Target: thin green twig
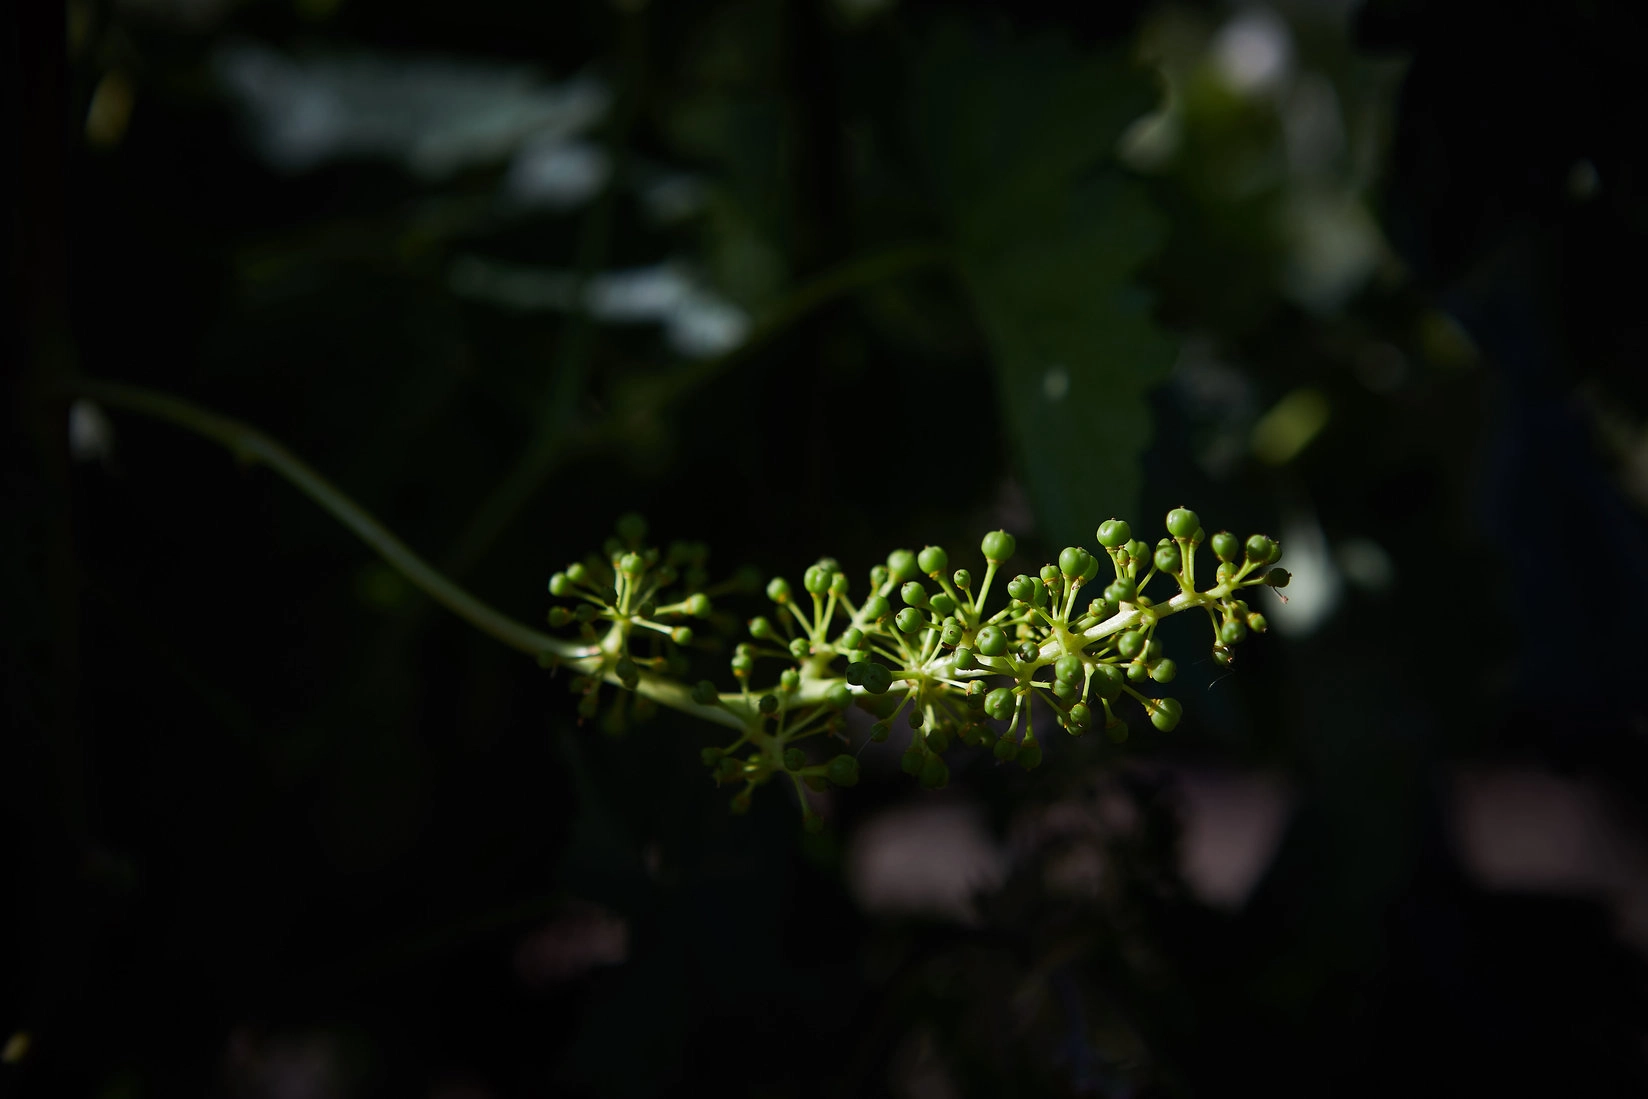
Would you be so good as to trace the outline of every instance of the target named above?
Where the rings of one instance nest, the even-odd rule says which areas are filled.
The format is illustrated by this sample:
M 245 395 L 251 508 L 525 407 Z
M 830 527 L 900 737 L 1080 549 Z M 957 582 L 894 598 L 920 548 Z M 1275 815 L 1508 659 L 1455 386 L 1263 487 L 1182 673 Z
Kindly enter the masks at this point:
M 534 656 L 553 655 L 567 660 L 587 657 L 587 647 L 535 631 L 510 618 L 471 595 L 434 568 L 326 478 L 261 431 L 178 398 L 139 387 L 117 383 L 81 380 L 70 383 L 68 392 L 109 407 L 142 414 L 184 428 L 227 447 L 240 461 L 261 463 L 269 467 L 345 525 L 383 557 L 385 561 L 428 596 L 486 634 L 511 647 Z

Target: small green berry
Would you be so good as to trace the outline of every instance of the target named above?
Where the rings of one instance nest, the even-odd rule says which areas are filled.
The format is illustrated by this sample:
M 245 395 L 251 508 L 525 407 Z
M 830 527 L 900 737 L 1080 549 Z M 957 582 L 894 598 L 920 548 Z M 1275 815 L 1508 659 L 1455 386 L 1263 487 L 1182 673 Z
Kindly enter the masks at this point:
M 923 786 L 929 789 L 940 789 L 947 785 L 949 778 L 949 769 L 942 759 L 935 755 L 928 757 L 921 767 L 919 780 Z
M 913 776 L 919 776 L 927 755 L 913 741 L 909 748 L 902 754 L 900 762 L 901 768 L 904 772 Z
M 1117 649 L 1125 659 L 1132 660 L 1143 653 L 1147 645 L 1147 639 L 1142 631 L 1132 630 L 1122 633 L 1117 639 Z
M 690 646 L 694 639 L 694 632 L 689 626 L 679 626 L 673 628 L 670 633 L 671 642 L 679 646 Z
M 1219 628 L 1219 638 L 1222 643 L 1228 646 L 1237 644 L 1246 638 L 1247 628 L 1240 620 L 1232 619 L 1224 622 Z
M 978 631 L 974 639 L 978 653 L 991 657 L 1001 656 L 1007 652 L 1008 640 L 1004 632 L 999 628 L 993 625 L 987 625 Z
M 903 583 L 915 578 L 919 572 L 916 555 L 907 550 L 901 550 L 891 552 L 887 559 L 887 567 L 889 571 L 889 576 L 894 582 Z
M 800 747 L 790 747 L 784 753 L 783 759 L 786 770 L 793 771 L 798 771 L 806 766 L 806 754 Z
M 761 714 L 767 715 L 771 715 L 776 713 L 779 707 L 779 700 L 777 696 L 769 693 L 762 695 L 758 702 L 758 709 Z
M 869 735 L 872 742 L 879 743 L 883 743 L 889 738 L 890 732 L 890 727 L 888 723 L 884 721 L 879 721 L 872 724 Z
M 847 651 L 852 651 L 862 649 L 864 638 L 863 631 L 856 627 L 850 627 L 843 631 L 838 640 L 838 648 Z
M 712 604 L 710 598 L 701 593 L 695 593 L 686 600 L 684 608 L 687 614 L 696 618 L 707 618 L 712 612 Z
M 800 672 L 794 668 L 786 668 L 780 675 L 779 683 L 781 689 L 787 693 L 792 693 L 800 687 Z
M 1148 677 L 1148 668 L 1144 665 L 1136 661 L 1126 666 L 1125 675 L 1130 682 L 1143 683 Z
M 953 618 L 946 619 L 941 629 L 941 643 L 948 647 L 953 647 L 959 644 L 964 636 L 964 632 L 959 622 Z
M 1011 717 L 1014 710 L 1016 701 L 1012 689 L 1005 687 L 999 687 L 992 690 L 985 696 L 984 707 L 986 713 L 998 720 L 1006 720 Z
M 1213 536 L 1210 543 L 1210 547 L 1218 559 L 1223 562 L 1233 562 L 1241 551 L 1241 546 L 1236 536 L 1228 531 L 1220 531 Z
M 614 666 L 614 671 L 620 682 L 627 689 L 633 689 L 638 682 L 639 676 L 639 668 L 629 658 L 620 658 Z
M 1177 669 L 1176 662 L 1169 658 L 1165 658 L 1156 662 L 1150 669 L 1150 678 L 1156 682 L 1165 684 L 1171 682 L 1176 676 Z
M 1032 738 L 1027 737 L 1021 745 L 1015 761 L 1026 771 L 1031 770 L 1038 766 L 1042 760 L 1042 751 L 1039 743 Z
M 564 597 L 573 593 L 574 586 L 570 580 L 564 572 L 556 572 L 549 578 L 548 589 L 551 594 L 557 597 Z
M 841 572 L 833 572 L 831 577 L 828 589 L 829 593 L 839 598 L 848 595 L 850 584 L 845 574 Z
M 867 666 L 860 670 L 861 684 L 867 692 L 873 695 L 884 695 L 890 687 L 892 680 L 891 671 L 883 665 L 872 662 L 865 662 Z
M 963 646 L 957 646 L 955 650 L 952 663 L 954 668 L 959 671 L 968 671 L 978 666 L 972 650 Z
M 1108 549 L 1116 549 L 1126 544 L 1131 538 L 1131 532 L 1129 524 L 1123 520 L 1113 518 L 1100 524 L 1096 533 L 1097 540 Z
M 750 635 L 758 640 L 769 641 L 777 639 L 778 635 L 770 620 L 763 616 L 758 616 L 748 621 L 748 628 Z
M 1061 572 L 1066 578 L 1079 578 L 1085 573 L 1092 560 L 1092 556 L 1085 550 L 1076 546 L 1069 546 L 1060 552 L 1058 564 Z
M 1268 571 L 1263 578 L 1264 583 L 1274 588 L 1279 588 L 1287 586 L 1291 579 L 1291 575 L 1286 569 L 1275 568 Z
M 1012 535 L 1003 530 L 986 533 L 981 543 L 981 551 L 988 562 L 999 564 L 1012 556 L 1016 548 L 1016 541 Z
M 1058 658 L 1054 665 L 1055 676 L 1057 680 L 1069 683 L 1073 683 L 1083 676 L 1084 662 L 1075 653 L 1066 653 Z
M 1220 563 L 1216 569 L 1215 576 L 1217 583 L 1222 584 L 1234 583 L 1238 570 L 1238 566 L 1234 562 L 1226 561 Z
M 771 601 L 782 606 L 791 599 L 791 587 L 783 577 L 775 577 L 767 584 L 766 593 Z
M 904 607 L 895 617 L 895 625 L 902 633 L 913 634 L 923 627 L 927 621 L 920 611 L 910 607 Z
M 1104 589 L 1104 596 L 1107 601 L 1119 604 L 1134 600 L 1137 594 L 1136 582 L 1130 577 L 1122 576 Z
M 787 648 L 792 658 L 802 660 L 810 655 L 811 647 L 809 639 L 805 637 L 796 637 L 789 642 Z
M 1119 697 L 1124 687 L 1125 675 L 1115 664 L 1103 663 L 1095 666 L 1095 673 L 1093 677 L 1093 684 L 1100 697 L 1108 701 Z
M 1072 735 L 1079 735 L 1084 732 L 1090 727 L 1092 719 L 1092 712 L 1089 706 L 1084 702 L 1076 702 L 1070 707 L 1066 721 L 1066 727 Z
M 951 745 L 951 733 L 943 727 L 936 727 L 927 732 L 925 739 L 929 751 L 936 753 L 942 753 L 948 750 Z
M 620 556 L 618 563 L 619 571 L 626 577 L 633 579 L 639 576 L 645 571 L 646 565 L 644 560 L 639 554 L 630 553 Z
M 942 547 L 930 545 L 921 550 L 917 559 L 918 566 L 922 572 L 935 577 L 947 569 L 948 565 L 948 557 L 946 552 Z
M 1021 574 L 1008 581 L 1007 590 L 1010 597 L 1025 603 L 1030 603 L 1034 601 L 1037 589 L 1035 581 L 1027 575 Z
M 863 618 L 871 622 L 879 622 L 886 618 L 891 610 L 890 604 L 885 597 L 878 595 L 873 595 L 866 599 L 861 609 Z
M 1015 654 L 1021 662 L 1028 663 L 1036 660 L 1039 656 L 1039 648 L 1035 642 L 1030 640 L 1024 640 L 1019 643 L 1015 650 Z
M 850 755 L 841 754 L 834 757 L 827 766 L 827 778 L 832 784 L 842 787 L 852 787 L 858 783 L 860 775 L 860 766 L 858 760 Z
M 691 698 L 694 703 L 702 706 L 713 705 L 717 703 L 719 699 L 718 691 L 715 684 L 711 681 L 706 679 L 698 682 L 692 689 Z
M 851 705 L 852 695 L 848 686 L 844 683 L 837 682 L 826 690 L 824 698 L 825 704 L 832 710 L 838 712 L 844 711 Z
M 1009 736 L 1003 736 L 995 744 L 993 752 L 997 759 L 1003 762 L 1008 762 L 1014 759 L 1018 752 L 1019 748 L 1018 742 Z
M 1156 699 L 1150 709 L 1150 720 L 1157 729 L 1164 732 L 1172 731 L 1179 722 L 1182 715 L 1182 706 L 1177 700 L 1170 698 Z
M 1247 624 L 1249 629 L 1256 633 L 1265 633 L 1268 629 L 1268 621 L 1262 613 L 1252 613 L 1247 618 Z
M 1169 533 L 1176 539 L 1191 539 L 1200 528 L 1200 521 L 1195 512 L 1181 507 L 1171 510 L 1166 516 L 1166 527 Z
M 944 592 L 939 592 L 929 596 L 928 605 L 935 613 L 941 616 L 951 615 L 956 611 L 956 604 L 954 599 Z
M 959 590 L 965 592 L 970 590 L 972 586 L 972 576 L 969 570 L 962 568 L 957 568 L 952 575 L 952 583 Z
M 575 617 L 574 613 L 561 605 L 550 608 L 547 617 L 549 625 L 555 628 L 562 628 L 574 621 Z
M 924 607 L 927 602 L 927 593 L 923 585 L 918 581 L 911 580 L 902 585 L 899 592 L 901 598 L 906 605 L 912 607 Z
M 1257 565 L 1262 565 L 1274 560 L 1279 556 L 1279 548 L 1274 541 L 1263 535 L 1256 534 L 1249 537 L 1245 546 L 1247 559 Z
M 1040 570 L 1040 577 L 1044 584 L 1050 586 L 1058 584 L 1061 579 L 1061 574 L 1057 566 L 1049 564 L 1043 566 Z
M 827 569 L 816 564 L 807 568 L 804 574 L 803 585 L 806 591 L 813 594 L 824 594 L 828 591 L 830 583 L 834 574 Z
M 589 570 L 583 563 L 573 563 L 564 571 L 568 579 L 572 584 L 581 586 L 587 583 L 589 579 Z

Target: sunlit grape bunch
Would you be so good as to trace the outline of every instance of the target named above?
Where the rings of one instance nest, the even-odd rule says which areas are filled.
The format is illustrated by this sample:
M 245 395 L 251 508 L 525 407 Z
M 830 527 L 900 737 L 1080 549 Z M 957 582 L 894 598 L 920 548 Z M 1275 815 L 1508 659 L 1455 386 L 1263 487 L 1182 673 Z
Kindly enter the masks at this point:
M 1155 634 L 1163 618 L 1200 608 L 1213 626 L 1212 659 L 1227 666 L 1248 634 L 1266 632 L 1267 620 L 1242 597 L 1250 588 L 1286 586 L 1278 542 L 1265 535 L 1206 534 L 1196 513 L 1179 507 L 1166 515 L 1166 535 L 1153 546 L 1136 538 L 1126 521 L 1109 519 L 1096 530 L 1097 551 L 1071 545 L 1034 573 L 1019 573 L 998 584 L 1017 544 L 1006 531 L 990 532 L 981 540 L 982 573 L 954 566 L 945 548 L 899 549 L 869 570 L 867 587 L 858 598 L 837 560 L 822 557 L 803 572 L 799 587 L 778 576 L 764 587 L 771 611 L 748 620 L 729 660 L 730 692 L 708 680 L 686 683 L 696 620 L 716 625 L 716 597 L 760 586 L 748 573 L 711 586 L 703 546 L 681 543 L 662 551 L 644 547 L 645 522 L 626 516 L 601 556 L 592 556 L 550 577 L 549 593 L 572 604 L 550 610 L 551 626 L 578 628 L 583 644 L 546 662 L 571 667 L 581 718 L 602 715 L 602 685 L 618 687 L 602 721 L 613 731 L 660 704 L 697 715 L 735 732 L 732 741 L 703 751 L 715 781 L 733 787 L 732 809 L 746 811 L 754 789 L 782 775 L 793 785 L 809 830 L 823 826 L 807 792 L 856 784 L 860 772 L 846 720 L 850 710 L 866 711 L 871 720 L 865 745 L 886 742 L 898 722 L 913 730 L 901 766 L 927 787 L 940 788 L 950 780 L 945 754 L 958 744 L 991 751 L 998 760 L 1033 769 L 1043 759 L 1036 724 L 1078 736 L 1098 727 L 1120 742 L 1129 729 L 1117 708 L 1130 699 L 1159 731 L 1172 731 L 1183 712 L 1178 700 L 1149 693 L 1174 681 L 1178 669 Z M 1198 588 L 1198 558 L 1204 547 L 1212 555 L 1210 584 Z

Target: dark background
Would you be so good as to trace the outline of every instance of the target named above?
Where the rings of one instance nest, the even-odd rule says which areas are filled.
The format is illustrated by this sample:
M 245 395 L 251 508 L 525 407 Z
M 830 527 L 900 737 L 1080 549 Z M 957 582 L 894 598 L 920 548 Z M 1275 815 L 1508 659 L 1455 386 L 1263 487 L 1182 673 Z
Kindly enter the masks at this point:
M 1648 709 L 1639 693 L 1648 607 L 1648 380 L 1640 259 L 1648 242 L 1637 4 L 1128 4 L 1068 19 L 1061 5 L 748 0 L 666 4 L 305 0 L 80 0 L 15 6 L 4 23 L 14 190 L 3 534 L 7 961 L 0 982 L 0 1089 L 15 1095 L 216 1096 L 810 1095 L 1641 1094 L 1648 1090 Z M 792 576 L 828 553 L 857 578 L 894 546 L 941 542 L 968 565 L 983 530 L 1013 528 L 1026 570 L 1117 513 L 1149 540 L 1168 507 L 1190 504 L 1209 526 L 1279 534 L 1297 583 L 1228 676 L 1211 664 L 1199 623 L 1173 623 L 1185 719 L 1175 733 L 1054 740 L 1030 775 L 957 751 L 949 790 L 918 791 L 882 745 L 814 838 L 776 787 L 736 819 L 696 758 L 714 731 L 668 713 L 618 736 L 577 720 L 565 683 L 431 606 L 287 483 L 173 427 L 68 401 L 76 377 L 129 381 L 181 395 L 268 429 L 483 598 L 524 622 L 542 622 L 545 579 L 639 509 L 659 539 L 704 539 L 720 571 L 747 563 Z M 554 305 L 557 292 L 667 262 L 676 297 L 633 320 Z M 581 78 L 604 105 L 569 123 L 564 91 Z

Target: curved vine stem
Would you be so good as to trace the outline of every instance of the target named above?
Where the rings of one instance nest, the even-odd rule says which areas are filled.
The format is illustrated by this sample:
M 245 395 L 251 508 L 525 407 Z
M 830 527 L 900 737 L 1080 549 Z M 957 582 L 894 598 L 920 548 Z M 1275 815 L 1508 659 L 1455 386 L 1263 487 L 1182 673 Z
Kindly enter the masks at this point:
M 346 526 L 420 590 L 476 628 L 508 646 L 536 657 L 587 658 L 587 647 L 536 631 L 510 618 L 464 590 L 414 552 L 366 510 L 301 459 L 262 432 L 242 422 L 209 411 L 179 398 L 127 384 L 79 380 L 69 383 L 67 394 L 167 422 L 225 446 L 242 461 L 265 464 Z

